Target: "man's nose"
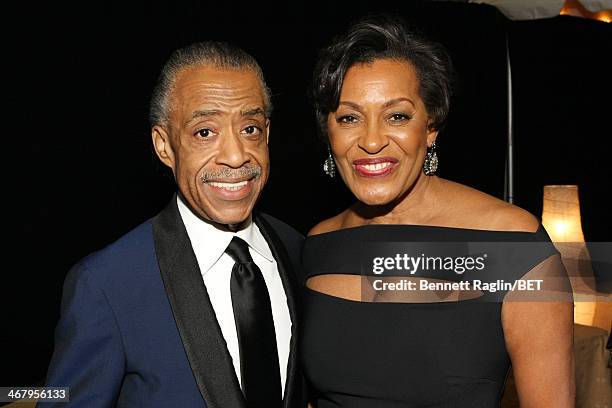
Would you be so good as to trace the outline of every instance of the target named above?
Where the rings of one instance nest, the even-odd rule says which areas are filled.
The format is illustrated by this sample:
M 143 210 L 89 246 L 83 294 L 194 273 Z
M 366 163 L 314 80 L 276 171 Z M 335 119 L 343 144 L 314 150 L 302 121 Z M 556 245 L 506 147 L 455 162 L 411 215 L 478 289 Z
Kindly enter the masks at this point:
M 221 144 L 216 159 L 218 164 L 226 165 L 226 166 L 234 168 L 239 168 L 249 161 L 249 158 L 245 151 L 243 142 L 244 142 L 240 135 L 232 131 L 230 131 L 221 137 Z

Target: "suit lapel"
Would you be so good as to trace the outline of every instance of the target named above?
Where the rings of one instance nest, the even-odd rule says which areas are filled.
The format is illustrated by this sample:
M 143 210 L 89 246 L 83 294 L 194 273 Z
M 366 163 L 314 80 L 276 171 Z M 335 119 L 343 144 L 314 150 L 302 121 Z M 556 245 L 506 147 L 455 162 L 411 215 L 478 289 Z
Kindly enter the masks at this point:
M 298 324 L 299 319 L 297 306 L 298 302 L 297 296 L 298 292 L 296 274 L 294 270 L 288 254 L 280 238 L 272 226 L 259 213 L 254 213 L 254 221 L 259 228 L 263 236 L 267 242 L 276 261 L 279 273 L 285 290 L 290 316 L 292 322 L 290 348 L 287 370 L 287 376 L 283 401 L 283 407 L 288 408 L 299 407 L 302 400 L 302 378 L 297 360 Z
M 153 219 L 153 233 L 158 263 L 165 288 L 183 345 L 200 392 L 208 408 L 246 408 L 246 404 L 235 373 L 232 361 L 203 281 L 199 267 L 186 230 L 179 213 L 175 196 L 164 210 Z

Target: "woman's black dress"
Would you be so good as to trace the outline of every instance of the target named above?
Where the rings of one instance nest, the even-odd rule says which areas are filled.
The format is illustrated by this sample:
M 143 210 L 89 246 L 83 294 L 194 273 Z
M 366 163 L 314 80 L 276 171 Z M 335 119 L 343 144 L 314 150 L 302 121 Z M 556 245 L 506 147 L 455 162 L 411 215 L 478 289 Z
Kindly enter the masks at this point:
M 349 300 L 305 287 L 303 322 L 301 326 L 301 357 L 307 379 L 311 388 L 311 400 L 318 408 L 341 407 L 361 408 L 450 407 L 498 407 L 511 363 L 505 345 L 501 319 L 502 301 L 508 290 L 501 290 L 494 293 L 484 290 L 481 297 L 465 300 L 433 302 L 392 301 L 386 302 Z M 536 232 L 493 231 L 414 225 L 367 225 L 310 236 L 306 240 L 303 255 L 305 280 L 314 276 L 335 274 L 362 275 L 369 247 L 381 252 L 384 246 L 415 242 L 454 243 L 481 242 L 489 253 L 487 271 L 451 272 L 461 280 L 472 280 L 513 282 L 520 279 L 537 265 L 558 253 L 541 224 Z M 443 277 L 445 281 L 457 280 L 449 276 L 429 274 L 430 278 Z

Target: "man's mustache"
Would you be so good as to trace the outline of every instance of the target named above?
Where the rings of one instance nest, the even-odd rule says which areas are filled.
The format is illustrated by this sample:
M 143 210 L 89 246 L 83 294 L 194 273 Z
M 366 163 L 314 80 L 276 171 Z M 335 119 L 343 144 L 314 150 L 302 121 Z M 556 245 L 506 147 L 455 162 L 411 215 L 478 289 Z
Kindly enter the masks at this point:
M 204 183 L 213 180 L 222 178 L 225 179 L 237 179 L 247 177 L 257 177 L 261 175 L 262 170 L 260 166 L 256 165 L 246 165 L 239 168 L 235 169 L 227 167 L 213 170 L 208 170 L 201 174 L 201 181 Z

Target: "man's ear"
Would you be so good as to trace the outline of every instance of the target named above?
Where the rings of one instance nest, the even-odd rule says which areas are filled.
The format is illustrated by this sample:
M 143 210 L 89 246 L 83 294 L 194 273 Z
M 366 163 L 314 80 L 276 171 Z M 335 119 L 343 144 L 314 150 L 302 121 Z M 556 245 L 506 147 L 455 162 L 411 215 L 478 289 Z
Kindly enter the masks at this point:
M 266 122 L 266 143 L 269 144 L 270 126 L 271 122 L 270 119 L 267 119 Z
M 154 125 L 151 131 L 152 140 L 154 149 L 157 155 L 161 162 L 170 168 L 174 173 L 175 169 L 175 159 L 174 152 L 171 145 L 170 140 L 170 136 L 166 130 L 162 126 Z

